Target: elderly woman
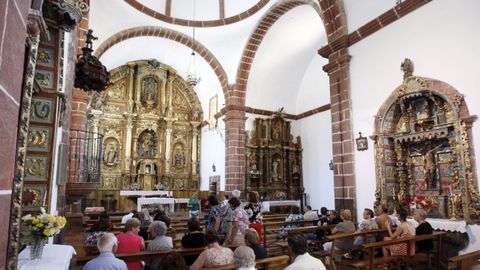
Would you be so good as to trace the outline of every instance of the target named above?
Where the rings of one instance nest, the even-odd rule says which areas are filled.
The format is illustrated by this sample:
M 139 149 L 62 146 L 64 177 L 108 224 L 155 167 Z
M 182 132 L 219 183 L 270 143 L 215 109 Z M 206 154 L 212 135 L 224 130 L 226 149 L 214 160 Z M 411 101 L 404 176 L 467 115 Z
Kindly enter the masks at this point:
M 262 259 L 267 257 L 267 252 L 265 248 L 261 245 L 259 243 L 259 236 L 256 230 L 252 228 L 249 228 L 245 233 L 244 237 L 245 245 L 250 247 L 254 252 L 256 260 L 257 259 Z
M 149 225 L 148 232 L 152 241 L 148 244 L 147 251 L 153 251 L 165 249 L 173 249 L 173 242 L 171 237 L 166 236 L 167 227 L 165 223 L 161 221 L 154 221 Z M 149 263 L 149 269 L 156 269 L 160 263 L 160 258 L 154 259 Z
M 229 200 L 229 204 L 233 212 L 232 215 L 232 228 L 230 236 L 227 241 L 228 244 L 235 245 L 240 245 L 244 244 L 244 240 L 243 233 L 248 229 L 249 225 L 249 219 L 248 215 L 244 209 L 241 205 L 240 199 L 234 197 Z
M 125 228 L 126 232 L 117 235 L 118 243 L 117 253 L 133 253 L 141 251 L 145 249 L 144 239 L 138 235 L 140 228 L 141 222 L 136 218 L 132 218 L 126 221 Z M 128 270 L 142 270 L 142 265 L 141 260 L 131 261 L 127 262 Z
M 207 222 L 207 229 L 210 230 L 214 230 L 218 232 L 220 234 L 224 234 L 224 227 L 222 230 L 222 220 L 221 218 L 223 213 L 223 209 L 221 205 L 219 203 L 218 198 L 215 194 L 211 194 L 208 198 L 208 202 L 211 208 L 210 211 Z
M 413 218 L 417 221 L 419 225 L 416 229 L 416 235 L 426 234 L 430 234 L 434 231 L 433 230 L 432 226 L 425 220 L 427 215 L 427 212 L 421 209 L 419 209 L 414 212 Z M 424 252 L 431 251 L 433 248 L 433 240 L 431 239 L 427 239 L 429 240 L 425 240 L 416 242 L 417 250 L 420 252 Z
M 259 236 L 259 241 L 261 244 L 262 240 L 261 236 L 262 228 L 262 220 L 263 218 L 261 212 L 261 206 L 262 208 L 260 201 L 259 202 L 260 197 L 257 191 L 253 191 L 248 193 L 249 194 L 248 198 L 249 200 L 248 204 L 244 208 L 248 215 L 250 224 L 249 227 L 254 229 L 258 232 Z
M 355 231 L 355 226 L 351 220 L 352 219 L 352 215 L 350 210 L 349 209 L 345 209 L 341 211 L 341 215 L 340 215 L 343 221 L 343 222 L 338 223 L 334 229 L 332 230 L 332 234 L 341 233 L 354 233 Z M 335 246 L 333 247 L 337 250 L 343 251 L 343 250 L 347 251 L 352 249 L 353 247 L 353 239 L 349 238 L 345 239 L 340 239 L 335 241 Z M 325 251 L 326 250 L 330 250 L 332 247 L 332 242 L 328 242 L 323 245 Z
M 209 230 L 206 235 L 207 249 L 202 252 L 194 263 L 194 264 L 190 266 L 189 270 L 197 270 L 203 267 L 212 267 L 216 266 L 229 264 L 233 263 L 233 253 L 231 249 L 220 246 L 219 241 L 219 237 L 217 232 L 213 230 Z

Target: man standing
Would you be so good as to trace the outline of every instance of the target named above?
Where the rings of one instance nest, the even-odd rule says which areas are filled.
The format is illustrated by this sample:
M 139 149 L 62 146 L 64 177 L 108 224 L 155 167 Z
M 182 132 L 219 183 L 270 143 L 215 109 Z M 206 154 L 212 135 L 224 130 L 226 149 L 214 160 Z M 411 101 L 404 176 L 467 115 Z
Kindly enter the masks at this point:
M 302 233 L 292 233 L 287 237 L 288 247 L 289 253 L 293 261 L 293 263 L 288 266 L 285 270 L 326 270 L 326 269 L 322 262 L 318 259 L 311 256 L 307 251 L 307 240 Z
M 98 241 L 97 245 L 100 252 L 100 255 L 94 259 L 88 262 L 83 269 L 86 270 L 128 270 L 127 266 L 125 262 L 121 260 L 116 258 L 113 253 L 116 252 L 118 243 L 117 239 L 113 233 L 107 233 Z

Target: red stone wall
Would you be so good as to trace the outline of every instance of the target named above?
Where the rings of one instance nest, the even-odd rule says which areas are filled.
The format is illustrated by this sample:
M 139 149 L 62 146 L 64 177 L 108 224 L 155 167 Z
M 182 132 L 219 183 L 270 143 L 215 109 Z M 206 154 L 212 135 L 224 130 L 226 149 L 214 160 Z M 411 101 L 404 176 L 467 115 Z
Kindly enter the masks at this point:
M 0 216 L 4 217 L 0 222 L 0 228 L 8 228 L 10 215 L 11 201 L 12 181 L 14 174 L 16 151 L 16 144 L 18 121 L 18 117 L 20 106 L 22 83 L 24 71 L 24 63 L 25 47 L 27 32 L 27 20 L 30 2 L 26 0 L 1 0 L 0 5 L 0 108 L 0 142 L 2 154 L 0 156 Z M 0 270 L 6 268 L 6 253 L 8 238 L 7 232 L 0 234 L 0 254 Z

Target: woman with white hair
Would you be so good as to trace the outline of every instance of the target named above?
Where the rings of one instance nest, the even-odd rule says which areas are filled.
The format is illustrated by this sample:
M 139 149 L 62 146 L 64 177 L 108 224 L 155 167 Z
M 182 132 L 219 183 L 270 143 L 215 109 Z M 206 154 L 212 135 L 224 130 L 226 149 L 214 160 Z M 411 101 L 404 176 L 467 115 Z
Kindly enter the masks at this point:
M 255 270 L 255 263 L 256 265 L 254 252 L 250 247 L 244 246 L 240 246 L 235 249 L 233 256 L 234 260 L 235 269 L 240 270 Z
M 171 237 L 166 236 L 167 228 L 166 224 L 161 221 L 153 221 L 149 226 L 148 231 L 151 239 L 154 239 L 148 244 L 147 251 L 153 251 L 165 249 L 170 250 L 168 249 L 173 249 L 173 242 Z M 161 258 L 151 260 L 148 264 L 150 269 L 157 269 L 159 264 L 160 264 Z
M 432 226 L 425 220 L 427 216 L 427 212 L 421 209 L 417 209 L 414 213 L 413 215 L 414 219 L 418 222 L 419 225 L 416 229 L 416 235 L 425 234 L 430 234 L 434 231 L 433 230 Z M 417 250 L 421 252 L 431 251 L 433 248 L 433 241 L 434 240 L 430 239 L 429 240 L 425 240 L 416 242 Z
M 173 244 L 172 237 L 166 236 L 167 228 L 166 224 L 162 221 L 155 221 L 150 224 L 148 231 L 151 239 L 153 239 L 149 244 L 147 249 L 148 251 L 152 251 L 162 249 L 171 249 L 173 248 Z

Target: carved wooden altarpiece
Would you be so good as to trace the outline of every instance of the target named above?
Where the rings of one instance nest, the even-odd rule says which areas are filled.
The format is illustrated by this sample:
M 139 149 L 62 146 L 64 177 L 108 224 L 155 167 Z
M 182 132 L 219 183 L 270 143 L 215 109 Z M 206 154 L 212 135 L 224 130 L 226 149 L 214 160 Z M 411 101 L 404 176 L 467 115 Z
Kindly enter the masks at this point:
M 198 190 L 200 178 L 199 174 L 200 140 L 199 128 L 203 114 L 200 102 L 194 90 L 170 67 L 153 60 L 130 62 L 111 71 L 112 85 L 104 92 L 93 97 L 91 102 L 88 126 L 89 130 L 104 135 L 103 150 L 102 185 L 100 189 L 113 191 L 124 190 Z
M 283 114 L 279 113 L 275 113 L 270 119 L 263 119 L 259 118 L 255 119 L 255 130 L 249 132 L 251 136 L 247 136 L 246 151 L 246 165 L 247 163 L 245 189 L 247 191 L 258 191 L 263 200 L 298 200 L 302 198 L 304 189 L 303 187 L 302 166 L 302 149 L 300 137 L 296 137 L 296 142 L 292 141 L 291 129 L 290 122 L 285 121 Z
M 423 196 L 433 201 L 435 208 L 429 215 L 444 218 L 462 218 L 470 220 L 479 218 L 479 198 L 474 163 L 472 163 L 474 153 L 472 148 L 471 135 L 471 127 L 476 117 L 470 116 L 463 96 L 457 90 L 445 83 L 436 80 L 413 76 L 413 65 L 410 74 L 405 75 L 404 82 L 391 95 L 383 105 L 376 116 L 375 127 L 375 134 L 371 137 L 375 142 L 376 168 L 377 179 L 376 188 L 376 204 L 386 204 L 392 211 L 402 207 L 409 208 L 410 201 L 416 196 Z

